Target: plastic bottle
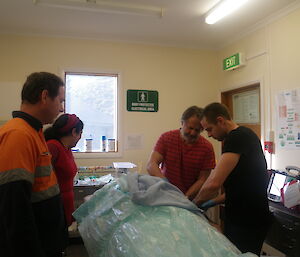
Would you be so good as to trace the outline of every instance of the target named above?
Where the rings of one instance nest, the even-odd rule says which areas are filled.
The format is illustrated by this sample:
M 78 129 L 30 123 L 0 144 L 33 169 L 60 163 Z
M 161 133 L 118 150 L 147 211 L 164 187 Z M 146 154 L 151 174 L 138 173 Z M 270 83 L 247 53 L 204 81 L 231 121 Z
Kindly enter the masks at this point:
M 115 139 L 111 138 L 110 138 L 108 139 L 107 140 L 107 151 L 110 152 L 115 152 Z
M 106 143 L 107 139 L 106 141 L 106 136 L 102 136 L 101 143 L 102 148 L 102 152 L 106 152 L 106 147 L 107 141 Z
M 85 139 L 85 151 L 87 152 L 91 152 L 92 151 L 92 147 L 93 139 L 91 134 L 90 137 Z

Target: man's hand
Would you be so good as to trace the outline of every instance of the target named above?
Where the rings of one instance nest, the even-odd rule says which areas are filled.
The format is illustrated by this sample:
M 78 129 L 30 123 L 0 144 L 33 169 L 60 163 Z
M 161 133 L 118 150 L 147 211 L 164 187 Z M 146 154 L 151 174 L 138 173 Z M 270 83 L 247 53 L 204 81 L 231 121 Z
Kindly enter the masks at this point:
M 205 202 L 199 206 L 199 208 L 205 211 L 210 208 L 216 206 L 218 203 L 213 200 L 209 200 Z

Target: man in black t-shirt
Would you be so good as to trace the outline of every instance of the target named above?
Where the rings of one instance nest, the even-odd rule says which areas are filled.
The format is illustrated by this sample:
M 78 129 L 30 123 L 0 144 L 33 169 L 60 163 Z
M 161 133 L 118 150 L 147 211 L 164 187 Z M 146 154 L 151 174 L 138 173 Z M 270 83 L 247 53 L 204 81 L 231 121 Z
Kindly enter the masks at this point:
M 220 188 L 224 185 L 225 193 L 225 211 L 224 234 L 243 252 L 251 252 L 259 255 L 270 224 L 270 214 L 268 206 L 267 193 L 267 185 L 268 181 L 266 160 L 265 159 L 260 141 L 256 134 L 250 129 L 245 127 L 239 126 L 232 120 L 226 107 L 219 103 L 212 103 L 205 107 L 201 123 L 203 127 L 207 132 L 209 136 L 219 141 L 223 141 L 223 152 L 217 165 L 195 198 L 194 202 L 198 205 L 204 204 L 217 195 Z

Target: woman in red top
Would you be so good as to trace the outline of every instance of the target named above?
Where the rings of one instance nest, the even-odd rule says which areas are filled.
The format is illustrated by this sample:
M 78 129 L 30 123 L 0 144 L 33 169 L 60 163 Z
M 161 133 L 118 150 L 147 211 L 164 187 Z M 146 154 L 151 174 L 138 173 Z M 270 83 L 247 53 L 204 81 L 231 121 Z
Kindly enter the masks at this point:
M 74 114 L 63 114 L 58 117 L 51 127 L 47 128 L 44 132 L 45 137 L 50 152 L 52 156 L 52 163 L 59 185 L 63 203 L 67 225 L 70 226 L 74 220 L 71 214 L 75 211 L 74 204 L 73 180 L 77 172 L 77 167 L 75 163 L 71 148 L 75 147 L 81 136 L 83 128 L 83 122 Z

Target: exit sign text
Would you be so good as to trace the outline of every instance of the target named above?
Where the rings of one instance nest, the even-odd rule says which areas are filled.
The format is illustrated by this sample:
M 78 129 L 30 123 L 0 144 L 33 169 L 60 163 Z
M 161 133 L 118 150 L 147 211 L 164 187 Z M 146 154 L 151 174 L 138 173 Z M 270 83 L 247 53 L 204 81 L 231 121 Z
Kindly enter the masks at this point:
M 243 58 L 242 60 L 242 55 L 241 53 L 237 53 L 229 57 L 224 59 L 223 62 L 223 70 L 230 70 L 235 69 L 243 65 L 244 65 Z

